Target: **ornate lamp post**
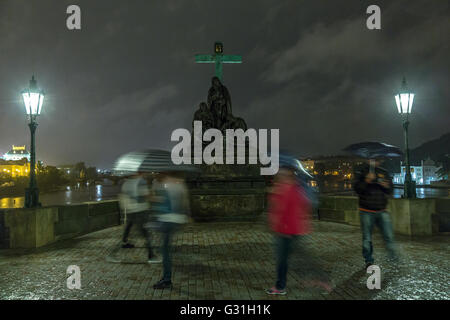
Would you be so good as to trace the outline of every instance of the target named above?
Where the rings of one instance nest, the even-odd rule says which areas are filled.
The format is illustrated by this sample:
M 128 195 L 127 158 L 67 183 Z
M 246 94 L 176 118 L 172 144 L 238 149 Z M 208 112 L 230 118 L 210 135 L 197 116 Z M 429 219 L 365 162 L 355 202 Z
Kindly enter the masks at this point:
M 36 121 L 37 116 L 40 115 L 44 98 L 44 92 L 37 87 L 37 83 L 33 76 L 30 82 L 30 86 L 22 91 L 22 95 L 29 121 L 30 121 L 28 125 L 31 133 L 31 146 L 30 181 L 29 188 L 26 189 L 25 194 L 25 208 L 31 208 L 39 206 L 39 191 L 37 186 L 35 170 L 36 166 L 35 147 L 35 132 L 38 125 Z
M 411 112 L 412 107 L 414 98 L 414 94 L 409 92 L 405 78 L 403 78 L 401 90 L 399 94 L 395 95 L 395 99 L 399 114 L 402 116 L 403 122 L 405 145 L 405 162 L 406 171 L 404 185 L 404 194 L 406 198 L 416 198 L 416 185 L 414 181 L 412 181 L 410 166 L 409 153 L 408 133 L 409 119 L 409 115 Z

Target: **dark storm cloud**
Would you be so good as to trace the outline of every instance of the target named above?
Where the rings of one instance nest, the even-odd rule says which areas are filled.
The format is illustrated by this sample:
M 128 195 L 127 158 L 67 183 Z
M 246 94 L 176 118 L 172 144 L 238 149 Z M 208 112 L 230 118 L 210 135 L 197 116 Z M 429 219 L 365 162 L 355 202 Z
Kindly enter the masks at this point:
M 48 92 L 37 133 L 38 157 L 53 164 L 70 163 L 82 160 L 101 167 L 110 165 L 119 154 L 141 147 L 170 148 L 170 134 L 175 128 L 191 126 L 192 115 L 200 101 L 205 100 L 213 69 L 213 65 L 197 65 L 193 62 L 195 53 L 210 53 L 215 40 L 223 40 L 226 53 L 243 54 L 244 64 L 224 66 L 224 79 L 233 97 L 233 113 L 245 118 L 249 126 L 257 128 L 280 128 L 281 146 L 303 155 L 336 153 L 346 144 L 362 140 L 379 140 L 402 145 L 401 125 L 392 97 L 404 74 L 417 95 L 411 127 L 411 142 L 414 146 L 448 132 L 450 112 L 448 106 L 448 2 L 443 0 L 431 1 L 376 1 L 382 11 L 382 31 L 370 31 L 365 28 L 367 2 L 361 1 L 53 1 L 0 1 L 0 151 L 6 152 L 10 144 L 28 144 L 28 134 L 19 93 L 34 72 L 38 82 Z M 68 4 L 79 4 L 82 10 L 82 31 L 68 31 L 65 26 L 66 11 Z
M 361 27 L 365 22 L 363 16 L 338 20 L 325 25 L 321 21 L 306 28 L 291 47 L 281 49 L 272 55 L 270 67 L 261 74 L 266 82 L 282 84 L 284 88 L 270 98 L 252 102 L 254 113 L 269 112 L 275 105 L 281 111 L 265 121 L 264 125 L 277 124 L 284 129 L 284 146 L 303 145 L 301 152 L 325 153 L 330 154 L 338 151 L 341 146 L 358 140 L 383 140 L 402 145 L 401 128 L 395 113 L 392 96 L 399 85 L 399 79 L 404 73 L 417 94 L 412 121 L 415 128 L 412 135 L 415 145 L 446 132 L 450 126 L 447 91 L 448 85 L 448 64 L 445 57 L 449 50 L 445 45 L 450 23 L 440 5 L 430 9 L 425 3 L 404 6 L 397 3 L 383 10 L 383 25 L 386 31 L 374 32 Z M 447 95 L 445 100 L 439 95 Z

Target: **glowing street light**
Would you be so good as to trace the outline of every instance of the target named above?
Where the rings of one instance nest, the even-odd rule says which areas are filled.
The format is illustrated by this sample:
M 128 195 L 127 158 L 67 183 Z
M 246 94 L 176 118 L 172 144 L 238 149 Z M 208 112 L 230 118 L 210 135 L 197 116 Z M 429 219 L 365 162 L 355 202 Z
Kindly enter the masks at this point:
M 22 91 L 22 95 L 26 110 L 26 113 L 30 122 L 28 125 L 30 129 L 31 135 L 30 181 L 29 188 L 26 189 L 25 194 L 25 208 L 31 208 L 40 206 L 39 199 L 39 192 L 36 181 L 35 162 L 36 164 L 35 149 L 35 133 L 37 126 L 36 118 L 41 113 L 44 97 L 44 92 L 37 87 L 37 83 L 33 75 L 29 87 Z
M 410 166 L 409 155 L 408 131 L 409 121 L 409 115 L 411 112 L 415 94 L 409 92 L 405 78 L 403 78 L 401 92 L 394 96 L 399 114 L 402 116 L 403 122 L 405 145 L 405 165 L 406 169 L 404 185 L 404 194 L 406 198 L 416 198 L 416 186 L 414 181 L 412 181 Z

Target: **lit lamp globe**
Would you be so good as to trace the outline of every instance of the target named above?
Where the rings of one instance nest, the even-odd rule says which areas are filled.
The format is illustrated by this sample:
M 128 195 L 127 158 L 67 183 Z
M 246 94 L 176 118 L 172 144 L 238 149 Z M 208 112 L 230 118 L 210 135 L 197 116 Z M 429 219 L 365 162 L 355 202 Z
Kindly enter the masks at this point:
M 37 116 L 40 115 L 42 108 L 44 98 L 44 94 L 43 90 L 38 89 L 36 80 L 35 80 L 34 75 L 30 81 L 30 86 L 22 91 L 22 95 L 26 110 L 27 115 L 31 117 L 32 119 Z
M 409 93 L 408 90 L 405 77 L 403 78 L 401 90 L 399 94 L 395 95 L 395 99 L 397 107 L 399 114 L 404 115 L 410 114 L 411 112 L 414 99 L 414 95 L 413 93 Z

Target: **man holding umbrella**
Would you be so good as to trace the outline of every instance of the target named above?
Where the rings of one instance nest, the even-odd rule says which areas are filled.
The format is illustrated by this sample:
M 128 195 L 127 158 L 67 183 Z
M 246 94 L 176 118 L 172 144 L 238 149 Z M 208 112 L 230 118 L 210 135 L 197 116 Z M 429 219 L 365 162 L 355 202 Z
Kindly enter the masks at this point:
M 400 157 L 404 154 L 398 147 L 384 143 L 378 142 L 362 142 L 348 146 L 343 150 L 357 156 L 368 159 L 368 165 L 362 167 L 356 170 L 354 188 L 359 197 L 360 220 L 363 239 L 362 252 L 366 264 L 366 268 L 374 264 L 372 240 L 372 233 L 374 225 L 378 226 L 383 236 L 390 259 L 397 261 L 398 257 L 396 247 L 394 240 L 392 224 L 389 213 L 386 210 L 389 195 L 392 195 L 393 187 L 392 181 L 387 171 L 380 167 L 380 158 L 387 158 Z

